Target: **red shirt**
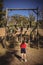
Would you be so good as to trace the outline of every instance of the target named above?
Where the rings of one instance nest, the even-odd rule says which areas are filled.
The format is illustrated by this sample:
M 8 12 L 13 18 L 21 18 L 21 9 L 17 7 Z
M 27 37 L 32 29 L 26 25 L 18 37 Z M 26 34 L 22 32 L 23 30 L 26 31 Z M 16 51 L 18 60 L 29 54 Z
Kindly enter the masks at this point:
M 20 45 L 20 48 L 26 48 L 26 44 L 24 43 Z

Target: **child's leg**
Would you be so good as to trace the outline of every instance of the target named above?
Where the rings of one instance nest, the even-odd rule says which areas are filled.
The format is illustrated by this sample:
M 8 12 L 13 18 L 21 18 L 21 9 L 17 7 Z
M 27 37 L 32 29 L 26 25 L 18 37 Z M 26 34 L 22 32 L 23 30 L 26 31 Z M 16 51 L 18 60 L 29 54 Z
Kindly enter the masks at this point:
M 22 60 L 24 58 L 23 55 L 24 57 L 23 53 L 21 54 Z
M 25 62 L 27 62 L 26 53 L 24 53 L 24 58 Z
M 24 53 L 24 59 L 26 59 L 26 53 Z

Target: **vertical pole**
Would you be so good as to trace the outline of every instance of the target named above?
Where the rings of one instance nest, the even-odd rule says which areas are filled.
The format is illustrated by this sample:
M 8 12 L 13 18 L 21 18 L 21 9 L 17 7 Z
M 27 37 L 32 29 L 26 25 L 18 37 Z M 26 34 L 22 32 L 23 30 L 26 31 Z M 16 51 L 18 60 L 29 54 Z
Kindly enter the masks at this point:
M 5 28 L 5 49 L 6 47 L 6 26 Z M 6 9 L 6 20 L 7 22 L 7 17 L 8 11 L 6 7 Z
M 8 11 L 7 7 L 6 10 L 6 18 L 7 20 Z
M 37 46 L 39 49 L 39 41 L 38 30 L 39 26 L 38 25 L 38 7 L 37 9 Z
M 22 26 L 22 22 L 24 21 L 21 21 L 21 44 L 22 42 L 22 29 L 23 31 Z
M 31 25 L 29 20 L 29 16 L 28 16 L 29 28 L 29 32 L 31 32 L 31 28 L 30 25 Z M 30 36 L 29 37 L 29 46 L 30 44 Z M 30 35 L 30 33 L 28 34 Z

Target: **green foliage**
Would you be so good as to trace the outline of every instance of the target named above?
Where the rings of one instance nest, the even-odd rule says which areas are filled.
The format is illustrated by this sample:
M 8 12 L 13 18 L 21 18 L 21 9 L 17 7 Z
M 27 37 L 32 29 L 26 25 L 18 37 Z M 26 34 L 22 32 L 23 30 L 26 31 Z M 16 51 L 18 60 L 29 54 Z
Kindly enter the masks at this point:
M 28 17 L 23 16 L 19 15 L 15 15 L 14 14 L 13 19 L 14 20 L 10 21 L 9 25 L 12 24 L 10 25 L 15 24 L 15 21 L 16 23 L 19 27 L 23 27 L 28 26 L 26 25 L 30 23 L 29 22 Z
M 39 20 L 39 25 L 38 23 L 39 27 L 39 28 L 43 28 L 43 20 Z
M 35 26 L 36 25 L 35 20 L 35 16 L 32 14 L 30 14 L 29 17 L 30 27 Z
M 17 27 L 27 27 L 28 24 L 30 26 L 30 23 L 31 23 L 32 26 L 35 26 L 37 24 L 35 23 L 35 17 L 33 16 L 33 14 L 29 16 L 29 18 L 25 16 L 22 16 L 22 15 L 18 15 L 17 14 L 11 17 L 11 20 L 10 21 L 8 21 L 8 26 L 13 26 L 13 25 L 17 25 Z M 7 23 L 7 20 L 5 18 L 2 20 L 2 22 L 0 22 L 0 24 L 2 24 L 2 26 L 6 26 Z M 31 22 L 30 22 L 31 21 Z
M 29 20 L 31 21 L 35 21 L 35 16 L 32 14 L 29 15 Z

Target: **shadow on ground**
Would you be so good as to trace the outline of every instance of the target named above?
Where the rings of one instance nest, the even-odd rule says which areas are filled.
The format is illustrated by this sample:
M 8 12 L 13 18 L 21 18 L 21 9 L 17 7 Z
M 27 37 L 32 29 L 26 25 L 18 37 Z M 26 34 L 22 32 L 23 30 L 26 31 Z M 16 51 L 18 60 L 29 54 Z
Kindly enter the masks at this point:
M 21 57 L 19 55 L 15 54 L 15 57 L 20 61 L 21 61 Z
M 13 51 L 11 52 L 7 52 L 6 55 L 0 57 L 0 65 L 10 65 L 10 63 L 13 59 L 14 58 L 13 55 L 14 53 L 14 56 L 18 57 L 20 56 L 17 56 L 16 52 L 18 51 Z

